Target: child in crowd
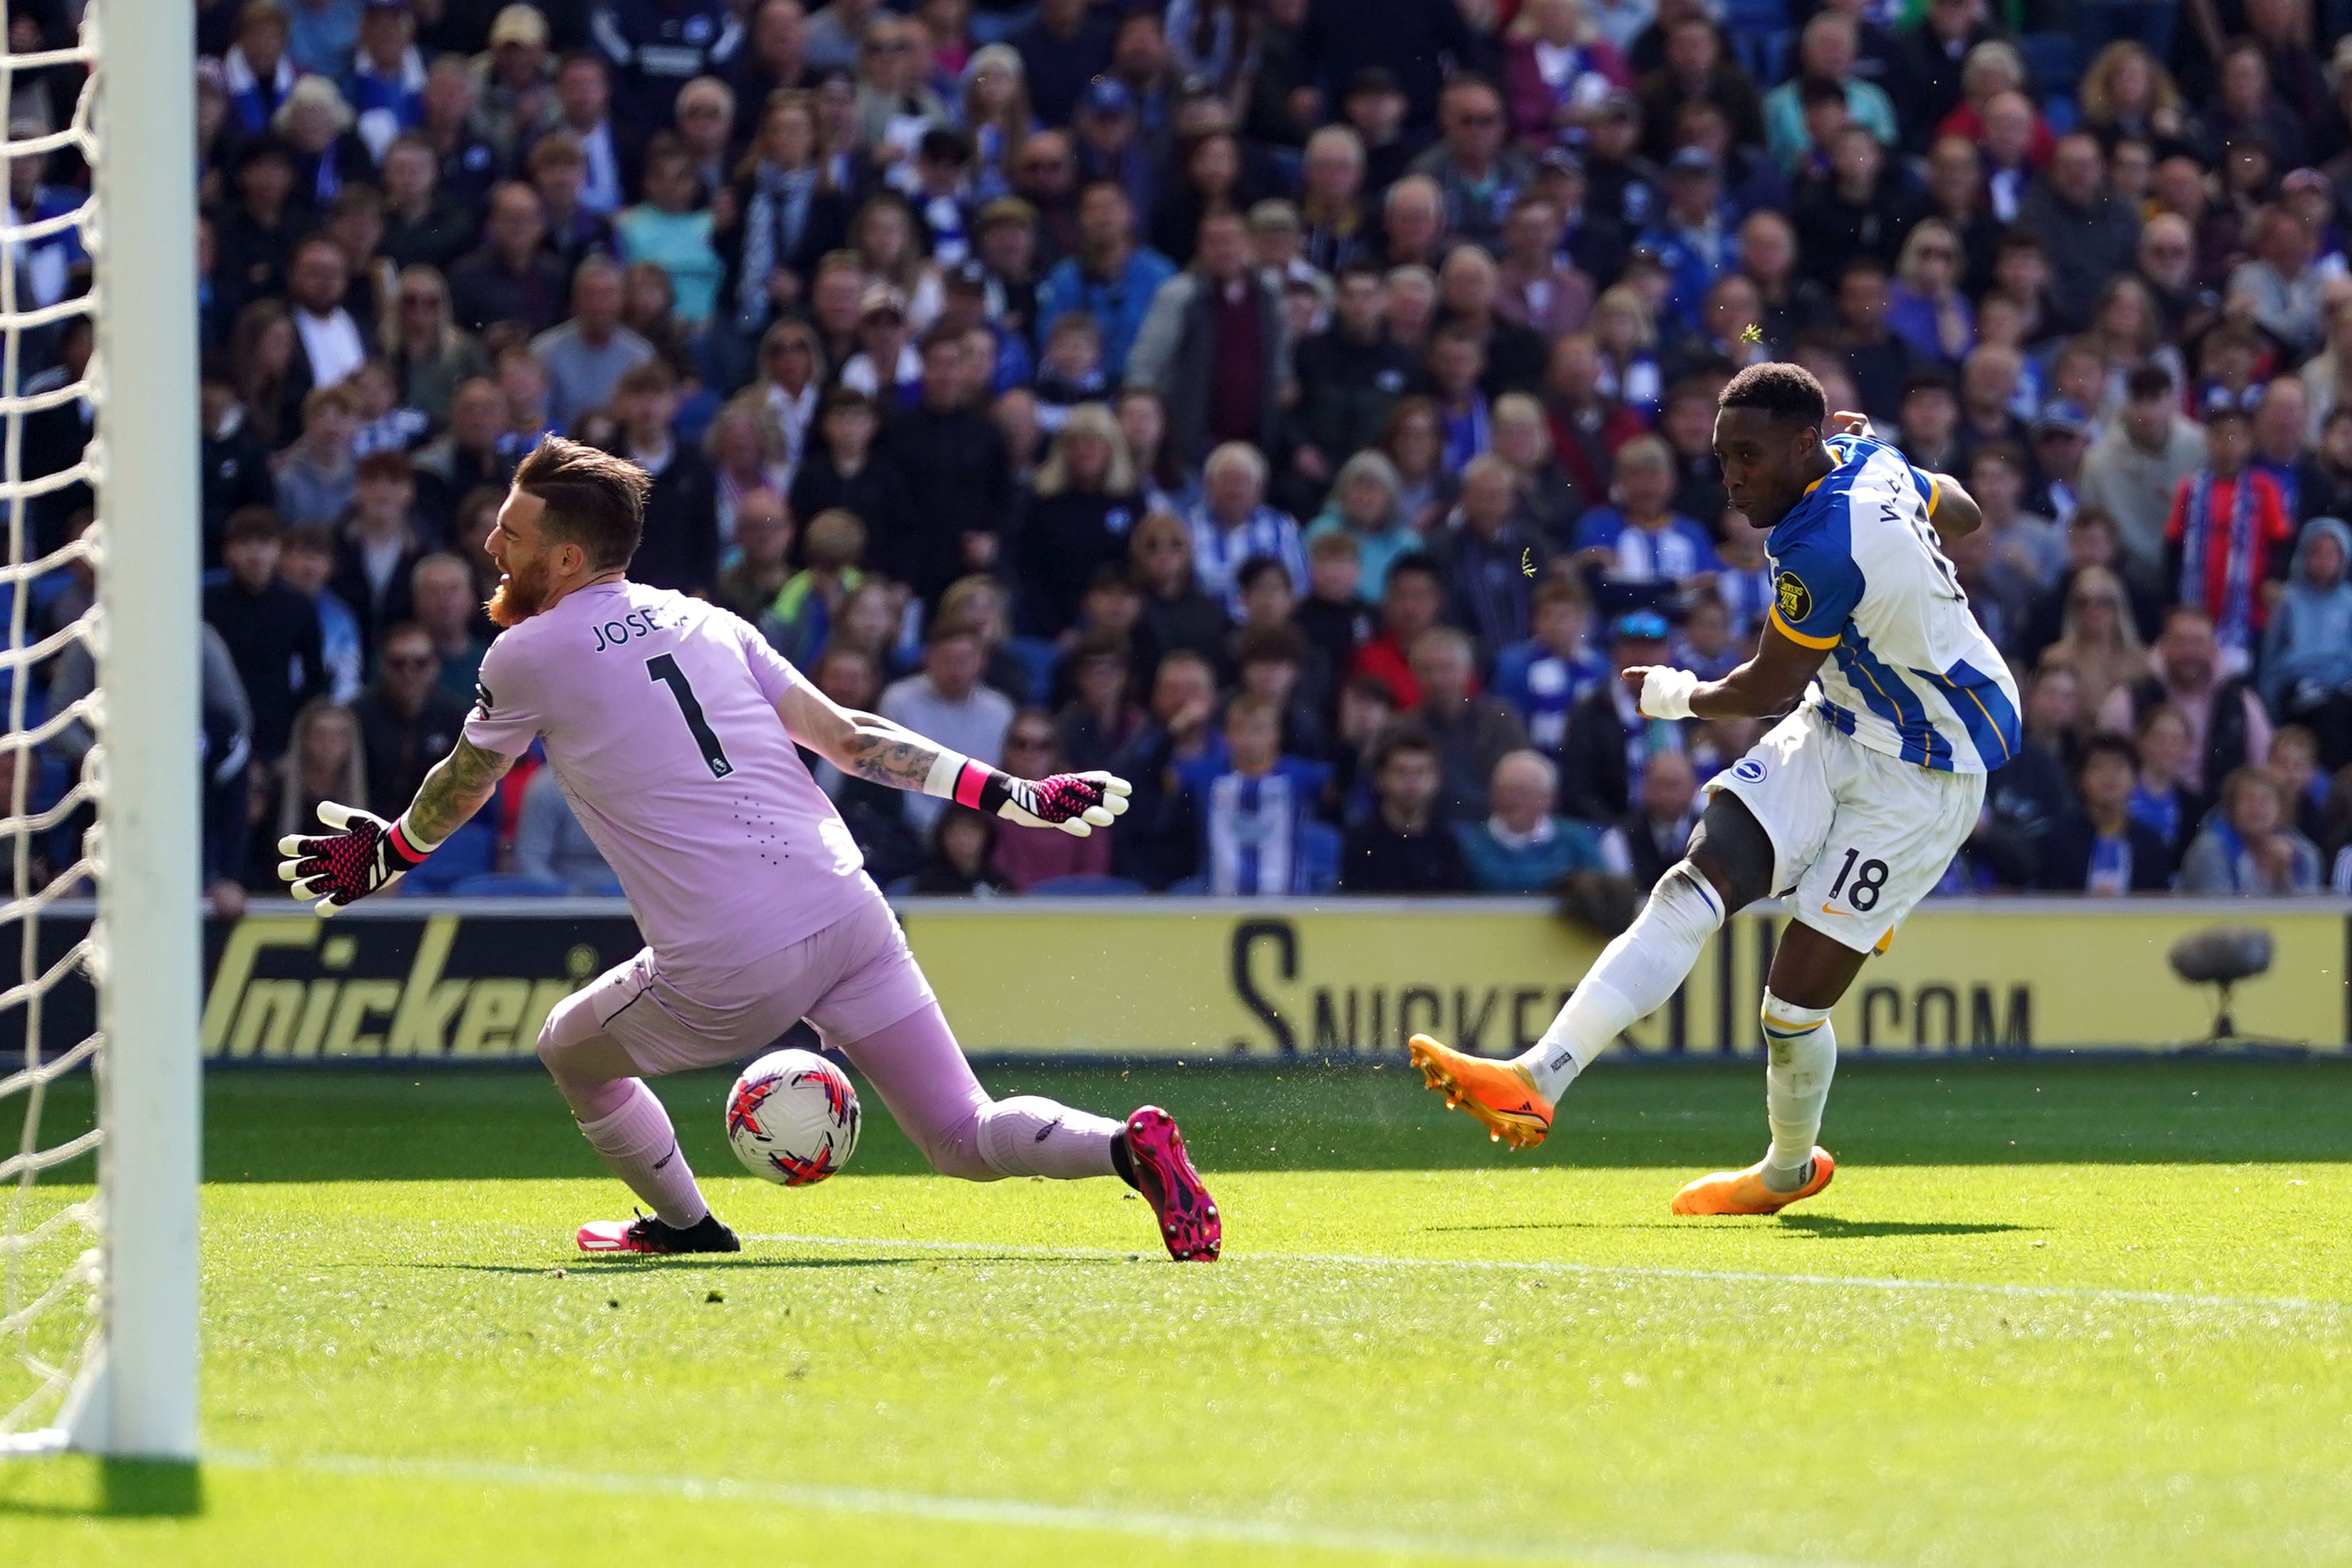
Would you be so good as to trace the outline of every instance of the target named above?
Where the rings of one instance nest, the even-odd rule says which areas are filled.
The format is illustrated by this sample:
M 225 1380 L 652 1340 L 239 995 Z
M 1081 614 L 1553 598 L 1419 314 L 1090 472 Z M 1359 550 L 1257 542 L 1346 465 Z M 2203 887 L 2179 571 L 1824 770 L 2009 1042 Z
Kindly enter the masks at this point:
M 855 513 L 833 507 L 810 519 L 803 539 L 804 568 L 787 580 L 759 624 L 770 643 L 793 664 L 807 668 L 830 640 L 835 620 L 847 597 L 857 591 L 865 580 L 860 567 L 866 542 L 866 528 Z
M 1591 600 L 1580 582 L 1571 576 L 1554 574 L 1537 586 L 1533 604 L 1533 636 L 1499 652 L 1495 670 L 1494 695 L 1517 711 L 1527 727 L 1531 747 L 1547 755 L 1557 755 L 1573 706 L 1588 692 L 1606 680 L 1611 674 L 1606 660 L 1586 644 L 1591 614 Z
M 1038 428 L 1047 437 L 1059 433 L 1071 410 L 1085 402 L 1103 401 L 1109 393 L 1108 379 L 1102 361 L 1100 329 L 1093 315 L 1072 310 L 1057 317 L 1048 325 L 1045 354 L 1034 384 Z
M 1275 895 L 1312 892 L 1311 824 L 1330 777 L 1328 767 L 1283 754 L 1281 707 L 1272 695 L 1245 692 L 1228 706 L 1223 725 L 1224 754 L 1177 764 L 1175 770 L 1199 840 L 1198 891 L 1215 895 Z
M 425 441 L 431 422 L 422 410 L 400 405 L 398 382 L 388 362 L 380 357 L 372 357 L 344 383 L 356 394 L 355 427 L 352 442 L 354 457 L 362 457 L 379 450 L 410 452 Z
M 2286 578 L 2294 535 L 2277 486 L 2270 476 L 2248 465 L 2252 452 L 2252 417 L 2241 400 L 2218 396 L 2207 413 L 2208 465 L 2181 483 L 2167 528 L 2166 580 L 2176 602 L 2203 611 L 2213 622 L 2226 675 L 2248 671 L 2267 623 L 2273 584 Z

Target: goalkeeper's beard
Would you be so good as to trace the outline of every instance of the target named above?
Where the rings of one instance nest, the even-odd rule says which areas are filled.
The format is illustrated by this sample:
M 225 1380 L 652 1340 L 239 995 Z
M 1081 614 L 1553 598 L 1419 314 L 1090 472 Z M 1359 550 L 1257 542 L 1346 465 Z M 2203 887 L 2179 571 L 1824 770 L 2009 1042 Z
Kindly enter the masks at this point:
M 543 573 L 535 579 L 511 570 L 503 578 L 485 607 L 493 623 L 502 629 L 510 629 L 538 613 L 544 608 L 548 585 Z

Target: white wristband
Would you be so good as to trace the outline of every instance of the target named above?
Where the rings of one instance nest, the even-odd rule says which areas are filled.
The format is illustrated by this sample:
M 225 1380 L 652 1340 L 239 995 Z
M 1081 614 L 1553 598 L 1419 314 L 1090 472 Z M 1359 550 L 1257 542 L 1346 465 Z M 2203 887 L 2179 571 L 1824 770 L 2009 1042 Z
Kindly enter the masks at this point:
M 951 800 L 955 798 L 955 787 L 968 759 L 962 755 L 942 747 L 938 753 L 925 781 L 922 792 L 929 796 Z
M 438 842 L 425 843 L 411 826 L 407 812 L 404 811 L 393 825 L 401 841 L 419 856 L 428 856 L 440 846 Z
M 1638 706 L 1644 716 L 1670 720 L 1683 720 L 1694 717 L 1690 699 L 1700 679 L 1691 671 L 1654 665 L 1645 674 Z

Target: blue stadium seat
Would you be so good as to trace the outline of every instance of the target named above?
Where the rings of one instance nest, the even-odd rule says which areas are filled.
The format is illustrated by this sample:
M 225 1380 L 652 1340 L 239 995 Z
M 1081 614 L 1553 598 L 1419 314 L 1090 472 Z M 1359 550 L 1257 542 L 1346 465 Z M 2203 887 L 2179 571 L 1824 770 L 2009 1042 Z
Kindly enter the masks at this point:
M 1770 84 L 1780 79 L 1782 64 L 1795 37 L 1788 0 L 1726 0 L 1720 17 L 1738 61 L 1760 83 Z
M 1148 891 L 1142 884 L 1129 879 L 1105 874 L 1074 873 L 1045 879 L 1032 885 L 1027 891 L 1031 896 L 1050 897 L 1075 897 L 1141 895 Z
M 1326 824 L 1310 822 L 1302 826 L 1300 837 L 1301 873 L 1306 893 L 1319 894 L 1334 891 L 1339 884 L 1344 840 L 1339 831 Z
M 415 896 L 452 893 L 459 882 L 492 872 L 496 862 L 496 830 L 488 821 L 475 821 L 461 826 L 402 882 L 402 892 Z
M 2020 35 L 2015 40 L 2028 69 L 2032 86 L 2048 98 L 2072 97 L 2083 68 L 2082 52 L 2077 38 L 2065 32 L 2033 32 Z
M 467 876 L 457 881 L 446 890 L 451 896 L 465 898 L 480 897 L 565 897 L 572 892 L 561 879 L 530 873 L 490 872 Z
M 1053 671 L 1060 656 L 1059 651 L 1050 639 L 1024 636 L 1008 638 L 1003 646 L 1022 662 L 1027 679 L 1027 689 L 1021 699 L 1029 706 L 1042 706 L 1049 701 Z

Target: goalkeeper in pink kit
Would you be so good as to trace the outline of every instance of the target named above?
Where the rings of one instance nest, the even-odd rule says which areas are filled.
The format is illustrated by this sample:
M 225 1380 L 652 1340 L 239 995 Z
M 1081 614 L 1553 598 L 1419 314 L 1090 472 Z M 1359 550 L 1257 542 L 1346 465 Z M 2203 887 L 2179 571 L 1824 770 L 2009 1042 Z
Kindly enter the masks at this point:
M 488 612 L 503 631 L 488 653 L 464 735 L 395 823 L 331 802 L 320 809 L 328 833 L 283 839 L 281 875 L 326 914 L 391 884 L 488 801 L 512 762 L 541 737 L 558 786 L 622 883 L 647 947 L 553 1009 L 537 1049 L 596 1154 L 654 1212 L 631 1221 L 592 1221 L 577 1236 L 583 1251 L 736 1251 L 739 1242 L 705 1203 L 647 1076 L 732 1062 L 767 1046 L 803 1017 L 857 1067 L 938 1170 L 963 1178 L 1121 1176 L 1150 1202 L 1172 1257 L 1213 1260 L 1222 1242 L 1218 1213 L 1167 1113 L 1147 1105 L 1121 1123 L 1031 1096 L 993 1101 L 980 1085 L 843 821 L 799 758 L 796 741 L 855 777 L 945 798 L 1013 821 L 1085 835 L 1126 810 L 1129 785 L 1102 772 L 1017 780 L 879 718 L 835 706 L 738 617 L 695 599 L 627 581 L 649 482 L 641 468 L 600 451 L 550 436 L 521 465 L 488 542 L 503 576 Z

